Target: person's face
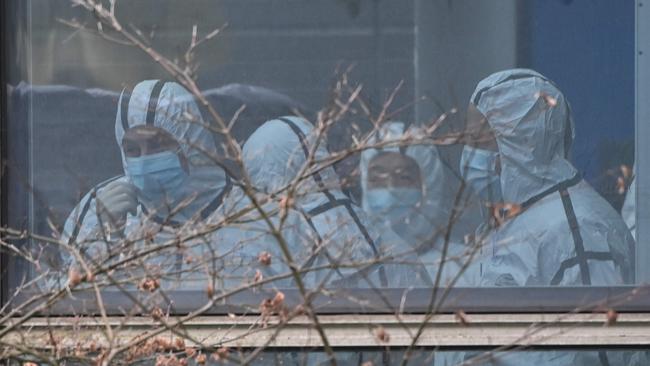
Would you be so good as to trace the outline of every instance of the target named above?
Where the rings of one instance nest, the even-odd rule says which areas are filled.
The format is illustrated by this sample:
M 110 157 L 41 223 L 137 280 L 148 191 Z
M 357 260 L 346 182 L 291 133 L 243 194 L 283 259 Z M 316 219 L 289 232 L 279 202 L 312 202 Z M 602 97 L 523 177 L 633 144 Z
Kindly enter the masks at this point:
M 405 155 L 395 152 L 383 152 L 374 157 L 370 162 L 368 168 L 368 189 L 379 188 L 413 188 L 418 190 L 422 189 L 421 176 L 419 166 L 415 160 Z
M 480 149 L 488 150 L 498 152 L 498 145 L 494 134 L 486 118 L 473 103 L 470 103 L 467 110 L 465 136 L 465 145 L 466 145 Z
M 168 132 L 160 128 L 151 126 L 137 126 L 126 131 L 122 141 L 122 148 L 126 157 L 133 158 L 154 154 L 166 151 L 172 151 L 177 153 L 181 162 L 183 169 L 187 172 L 188 170 L 187 161 L 184 155 L 180 150 L 180 146 L 176 139 Z
M 178 142 L 166 131 L 157 127 L 147 126 L 137 126 L 126 131 L 122 141 L 122 147 L 126 157 L 137 157 L 154 154 L 165 151 L 177 151 L 180 147 Z

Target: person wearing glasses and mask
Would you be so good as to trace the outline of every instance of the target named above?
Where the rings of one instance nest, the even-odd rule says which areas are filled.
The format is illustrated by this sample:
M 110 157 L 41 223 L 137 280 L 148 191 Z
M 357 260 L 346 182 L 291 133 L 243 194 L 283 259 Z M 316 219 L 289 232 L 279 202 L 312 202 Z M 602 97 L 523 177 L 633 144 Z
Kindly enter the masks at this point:
M 459 192 L 458 179 L 440 158 L 437 148 L 425 140 L 426 132 L 422 128 L 415 126 L 408 128 L 401 122 L 387 122 L 370 138 L 371 144 L 382 144 L 381 148 L 368 149 L 362 153 L 360 166 L 363 208 L 378 232 L 382 233 L 383 243 L 398 257 L 414 256 L 425 266 L 429 284 L 435 284 L 440 266 L 444 262 L 438 281 L 439 286 L 456 285 L 468 285 L 477 279 L 472 279 L 470 267 L 472 248 L 464 244 L 464 237 L 473 232 L 480 222 L 478 210 L 467 191 Z M 408 269 L 403 265 L 395 269 L 414 271 L 416 267 Z M 462 199 L 455 200 L 458 193 Z
M 116 177 L 98 185 L 87 194 L 73 210 L 66 221 L 62 235 L 64 240 L 77 247 L 88 262 L 98 264 L 105 260 L 125 257 L 136 252 L 140 245 L 154 237 L 157 244 L 177 238 L 216 211 L 231 186 L 230 178 L 217 162 L 219 158 L 217 142 L 203 120 L 199 109 L 192 95 L 179 84 L 157 80 L 148 80 L 138 83 L 130 95 L 125 92 L 120 96 L 115 125 L 115 136 L 121 152 L 124 175 Z M 146 271 L 161 272 L 161 268 L 177 268 L 191 250 L 180 245 L 172 255 L 164 254 L 164 247 L 154 261 L 147 257 L 131 263 L 135 267 L 141 267 Z

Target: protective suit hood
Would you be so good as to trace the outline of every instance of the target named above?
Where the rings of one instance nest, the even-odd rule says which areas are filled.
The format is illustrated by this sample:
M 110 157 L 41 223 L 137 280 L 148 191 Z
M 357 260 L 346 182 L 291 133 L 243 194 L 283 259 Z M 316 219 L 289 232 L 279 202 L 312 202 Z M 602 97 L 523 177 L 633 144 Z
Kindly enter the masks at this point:
M 494 73 L 479 83 L 470 100 L 486 118 L 495 135 L 501 159 L 501 169 L 500 180 L 504 202 L 520 204 L 554 186 L 576 176 L 577 171 L 567 158 L 574 135 L 574 127 L 569 104 L 564 96 L 552 82 L 537 72 L 527 69 L 514 69 Z
M 373 158 L 382 151 L 391 152 L 400 152 L 414 159 L 419 166 L 422 177 L 424 199 L 434 206 L 438 207 L 437 211 L 449 212 L 451 206 L 449 202 L 442 202 L 440 198 L 445 197 L 447 187 L 444 181 L 446 168 L 438 156 L 437 149 L 432 145 L 425 145 L 413 145 L 400 148 L 399 146 L 387 146 L 380 149 L 368 149 L 363 152 L 361 156 L 361 167 L 360 171 L 363 196 L 362 203 L 364 210 L 368 212 L 370 209 L 368 205 L 368 165 Z M 374 144 L 376 143 L 403 139 L 411 136 L 415 138 L 424 136 L 424 132 L 416 128 L 412 128 L 407 130 L 403 122 L 388 122 L 381 127 L 376 136 L 372 137 L 370 143 Z
M 453 210 L 455 197 L 458 192 L 460 182 L 447 165 L 443 162 L 436 147 L 430 144 L 420 143 L 401 147 L 389 144 L 379 149 L 367 149 L 361 154 L 360 167 L 362 194 L 362 207 L 369 217 L 376 217 L 380 220 L 385 219 L 386 213 L 374 213 L 369 204 L 368 190 L 368 167 L 372 158 L 383 151 L 399 152 L 415 160 L 419 166 L 422 180 L 422 199 L 418 207 L 414 207 L 411 213 L 404 221 L 408 220 L 408 230 L 393 229 L 408 242 L 419 242 L 430 239 L 433 234 L 440 240 L 444 237 L 443 233 L 448 229 L 450 216 Z M 426 131 L 420 127 L 412 126 L 408 128 L 401 122 L 386 122 L 369 141 L 372 145 L 380 142 L 397 141 L 407 138 L 421 139 L 426 136 Z M 480 221 L 479 208 L 468 204 L 467 200 L 461 200 L 462 212 L 461 217 L 453 224 L 452 233 L 453 238 L 462 238 L 473 231 Z
M 158 80 L 147 80 L 137 84 L 130 96 L 123 92 L 120 98 L 115 124 L 115 136 L 121 152 L 124 171 L 126 172 L 126 159 L 121 146 L 126 129 L 144 125 L 149 125 L 163 129 L 171 134 L 178 142 L 184 155 L 187 159 L 189 167 L 189 176 L 188 180 L 183 188 L 185 197 L 193 194 L 198 195 L 191 205 L 197 208 L 208 204 L 219 195 L 226 185 L 227 180 L 225 171 L 215 163 L 218 156 L 218 147 L 213 134 L 206 126 L 193 96 L 184 88 L 176 82 L 165 82 Z
M 306 163 L 306 155 L 305 147 L 312 149 L 318 138 L 313 132 L 313 126 L 303 119 L 296 117 L 282 117 L 282 119 L 275 119 L 268 121 L 254 132 L 242 148 L 243 160 L 252 182 L 256 189 L 267 194 L 275 193 L 290 184 Z M 313 175 L 301 182 L 298 186 L 297 194 L 300 205 L 307 210 L 325 201 L 326 197 L 322 194 L 314 194 L 321 190 Z M 340 188 L 336 173 L 332 167 L 328 167 L 319 171 L 319 177 L 324 187 L 331 191 L 339 193 Z M 314 161 L 324 160 L 329 155 L 326 146 L 326 140 L 322 138 L 315 150 Z M 282 120 L 291 121 L 290 125 Z M 305 144 L 301 144 L 302 137 Z

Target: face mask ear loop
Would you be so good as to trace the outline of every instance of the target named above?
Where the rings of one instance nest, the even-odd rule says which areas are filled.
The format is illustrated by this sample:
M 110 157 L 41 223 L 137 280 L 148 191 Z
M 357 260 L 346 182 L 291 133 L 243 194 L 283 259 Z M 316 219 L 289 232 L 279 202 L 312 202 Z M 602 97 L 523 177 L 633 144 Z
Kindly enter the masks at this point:
M 495 142 L 497 146 L 497 150 L 495 155 L 494 168 L 494 172 L 498 179 L 498 183 L 500 192 L 503 192 L 503 188 L 501 185 L 501 155 L 499 150 L 498 141 L 496 137 L 496 131 L 492 130 L 487 118 L 478 108 L 477 104 L 474 104 L 474 107 L 480 112 L 484 122 L 481 126 L 481 130 L 478 136 L 482 136 L 484 132 L 488 131 L 493 133 Z M 490 203 L 491 208 L 495 202 L 492 190 L 488 190 L 488 199 Z M 473 103 L 478 103 L 480 100 L 480 95 L 477 95 L 477 97 Z M 490 88 L 486 88 L 483 92 L 488 90 Z
M 189 159 L 188 159 L 183 151 L 183 150 L 179 143 L 178 149 L 173 150 L 173 152 L 177 157 L 180 163 L 182 169 L 184 170 L 185 174 L 189 175 L 190 173 Z

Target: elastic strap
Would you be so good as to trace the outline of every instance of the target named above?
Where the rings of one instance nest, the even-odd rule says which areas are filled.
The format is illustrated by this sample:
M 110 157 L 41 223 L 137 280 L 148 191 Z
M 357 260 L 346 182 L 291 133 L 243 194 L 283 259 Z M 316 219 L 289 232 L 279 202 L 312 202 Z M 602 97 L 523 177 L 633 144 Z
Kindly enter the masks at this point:
M 572 235 L 574 243 L 576 255 L 581 274 L 583 285 L 591 285 L 591 281 L 587 259 L 585 256 L 585 252 L 584 248 L 583 239 L 580 232 L 579 225 L 574 210 L 573 204 L 567 189 L 563 189 L 559 192 L 561 197 L 565 212 Z
M 315 225 L 312 220 L 312 218 L 307 215 L 306 214 L 305 218 L 308 224 L 316 236 L 317 244 L 314 250 L 323 243 L 323 240 Z M 312 256 L 304 265 L 305 266 L 302 267 L 309 268 L 317 258 Z M 345 276 L 341 273 L 339 268 L 334 269 L 341 277 Z M 327 252 L 327 250 L 325 247 L 324 251 Z M 328 256 L 329 258 L 329 253 Z
M 347 200 L 343 205 L 350 215 L 358 228 L 371 248 L 375 256 L 380 256 L 374 241 L 352 207 L 351 201 Z M 278 119 L 288 125 L 297 136 L 300 142 L 301 146 L 306 158 L 309 158 L 309 150 L 306 141 L 305 135 L 295 123 L 287 118 L 282 117 Z M 316 172 L 313 176 L 319 187 L 328 199 L 331 204 L 335 205 L 337 200 L 327 188 L 326 188 L 320 173 Z M 382 286 L 386 286 L 388 282 L 384 268 L 380 267 L 379 275 Z
M 578 172 L 574 177 L 559 183 L 540 193 L 530 198 L 524 202 L 520 206 L 521 210 L 525 210 L 540 200 L 548 195 L 553 193 L 557 191 L 565 190 L 576 185 L 582 181 L 582 178 Z
M 77 238 L 81 229 L 84 220 L 91 206 L 91 200 L 96 199 L 97 191 L 112 182 L 122 177 L 123 176 L 117 176 L 101 183 L 94 188 L 90 194 L 87 201 L 85 202 L 79 215 L 76 220 L 74 229 L 68 241 L 68 245 L 71 245 Z
M 150 96 L 146 113 L 145 123 L 152 126 L 154 125 L 155 117 L 160 94 L 165 84 L 166 83 L 158 79 L 152 89 Z M 126 89 L 123 89 L 120 99 L 120 115 L 122 127 L 124 131 L 127 131 L 130 127 L 128 120 L 128 113 L 131 95 L 126 93 Z
M 121 115 L 120 115 L 122 127 L 124 131 L 126 131 L 130 128 L 128 122 L 128 112 L 130 100 L 131 95 L 127 93 L 125 88 L 122 92 L 120 99 L 120 107 Z
M 344 199 L 337 199 L 333 201 L 329 201 L 312 209 L 308 213 L 309 217 L 313 217 L 321 214 L 331 209 L 349 204 L 351 204 L 351 200 L 346 198 Z
M 553 277 L 551 281 L 551 285 L 555 286 L 559 284 L 563 279 L 565 271 L 570 268 L 574 266 L 579 264 L 580 260 L 577 256 L 575 256 L 565 260 L 561 263 L 560 267 Z M 586 260 L 609 261 L 614 261 L 613 255 L 609 252 L 602 252 L 584 251 L 584 257 Z
M 226 184 L 220 193 L 212 200 L 210 204 L 203 209 L 200 214 L 201 218 L 205 220 L 222 204 L 226 194 L 231 190 L 233 185 L 229 175 L 226 174 Z M 179 227 L 184 223 L 174 220 L 164 219 L 155 215 L 149 215 L 148 211 L 144 205 L 140 204 L 143 213 L 149 217 L 153 221 L 158 224 L 168 226 L 175 227 Z
M 230 192 L 233 186 L 230 176 L 226 173 L 225 178 L 226 176 L 226 184 L 222 190 L 216 198 L 206 207 L 201 211 L 201 216 L 203 220 L 207 219 L 209 215 L 216 211 L 218 207 L 222 204 L 226 194 Z
M 146 116 L 146 125 L 153 126 L 154 124 L 157 108 L 158 103 L 160 94 L 165 84 L 165 82 L 158 80 L 152 89 L 152 91 L 149 100 Z
M 561 263 L 560 267 L 551 279 L 551 285 L 557 285 L 563 280 L 564 274 L 568 269 L 578 265 L 580 268 L 582 284 L 587 285 L 591 285 L 591 279 L 588 264 L 588 260 L 608 261 L 613 261 L 613 255 L 609 252 L 603 252 L 585 251 L 583 240 L 568 189 L 578 184 L 582 179 L 578 173 L 572 178 L 562 182 L 530 198 L 521 205 L 522 211 L 527 209 L 543 198 L 557 191 L 562 199 L 563 206 L 574 244 L 575 256 L 565 260 Z
M 609 363 L 608 357 L 606 351 L 599 351 L 598 353 L 599 361 L 600 361 L 602 366 L 610 366 L 610 361 Z

